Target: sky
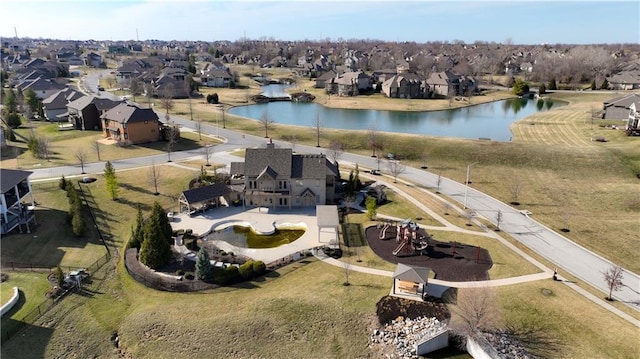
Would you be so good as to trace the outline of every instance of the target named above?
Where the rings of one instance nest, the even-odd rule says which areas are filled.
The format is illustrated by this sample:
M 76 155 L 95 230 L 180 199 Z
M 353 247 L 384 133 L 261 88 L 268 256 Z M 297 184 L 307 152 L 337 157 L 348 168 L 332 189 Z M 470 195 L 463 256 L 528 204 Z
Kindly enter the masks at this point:
M 455 41 L 470 43 L 477 41 L 520 44 L 577 44 L 640 43 L 640 1 L 551 1 L 547 0 L 527 1 L 463 1 L 459 0 L 441 1 L 416 0 L 412 1 L 385 1 L 367 0 L 345 1 L 332 0 L 322 1 L 297 0 L 281 1 L 149 0 L 145 1 L 107 0 L 98 1 L 92 0 L 1 0 L 0 5 L 0 36 L 4 38 L 13 36 L 73 40 L 201 40 L 205 41 L 251 39 L 299 40 L 337 40 L 365 39 L 402 42 Z

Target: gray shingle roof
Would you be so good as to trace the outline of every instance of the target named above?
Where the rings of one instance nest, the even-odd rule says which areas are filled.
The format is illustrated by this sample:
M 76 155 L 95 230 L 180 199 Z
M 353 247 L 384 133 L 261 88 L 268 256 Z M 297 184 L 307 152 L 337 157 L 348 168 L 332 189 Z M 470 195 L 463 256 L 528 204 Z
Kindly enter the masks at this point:
M 122 103 L 106 112 L 101 118 L 105 118 L 122 124 L 129 123 L 149 121 L 157 120 L 158 122 L 159 118 L 155 112 L 151 109 L 142 109 L 136 106 L 126 103 Z
M 245 176 L 254 177 L 259 176 L 266 166 L 271 166 L 276 173 L 285 178 L 291 177 L 292 168 L 291 164 L 292 160 L 292 150 L 270 147 L 265 148 L 255 149 L 247 149 L 245 156 Z
M 192 205 L 198 203 L 207 201 L 215 199 L 226 194 L 230 192 L 230 189 L 224 184 L 219 183 L 197 188 L 195 188 L 182 192 L 182 194 L 188 203 Z
M 8 169 L 0 169 L 0 185 L 1 193 L 5 193 L 11 189 L 16 185 L 22 181 L 30 176 L 34 172 L 27 171 Z

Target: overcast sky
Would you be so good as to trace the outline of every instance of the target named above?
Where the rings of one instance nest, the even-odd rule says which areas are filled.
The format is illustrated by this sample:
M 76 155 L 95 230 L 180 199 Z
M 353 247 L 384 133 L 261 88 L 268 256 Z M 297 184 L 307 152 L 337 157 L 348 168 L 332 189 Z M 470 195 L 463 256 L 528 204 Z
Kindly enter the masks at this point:
M 0 37 L 13 37 L 17 31 L 18 37 L 49 38 L 79 40 L 144 40 L 148 39 L 171 40 L 237 40 L 246 37 L 251 39 L 272 38 L 280 40 L 357 39 L 376 39 L 388 41 L 448 41 L 461 40 L 467 43 L 476 41 L 503 42 L 508 39 L 515 44 L 565 43 L 569 44 L 640 43 L 640 1 L 522 1 L 400 1 L 293 1 L 193 1 L 150 0 L 146 1 L 104 0 L 50 1 L 0 0 Z

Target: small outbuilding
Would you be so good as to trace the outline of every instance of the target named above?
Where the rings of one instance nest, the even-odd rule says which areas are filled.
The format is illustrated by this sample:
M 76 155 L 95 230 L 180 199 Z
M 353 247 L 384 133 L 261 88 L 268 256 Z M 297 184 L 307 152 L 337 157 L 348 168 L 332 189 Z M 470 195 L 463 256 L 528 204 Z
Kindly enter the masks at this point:
M 193 213 L 199 211 L 203 211 L 211 207 L 228 206 L 229 202 L 227 196 L 231 192 L 228 186 L 222 183 L 218 183 L 210 185 L 191 189 L 183 192 L 179 197 L 179 201 L 180 211 L 184 212 Z
M 394 281 L 392 294 L 400 294 L 421 295 L 423 299 L 426 295 L 426 289 L 431 270 L 430 268 L 414 266 L 398 263 L 397 267 L 393 274 L 393 279 Z

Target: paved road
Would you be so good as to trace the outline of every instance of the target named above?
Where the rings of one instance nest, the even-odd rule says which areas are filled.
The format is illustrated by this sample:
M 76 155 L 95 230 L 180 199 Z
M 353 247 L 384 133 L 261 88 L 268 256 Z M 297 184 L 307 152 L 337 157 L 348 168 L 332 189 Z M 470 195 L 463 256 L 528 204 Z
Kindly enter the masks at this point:
M 603 274 L 613 263 L 586 249 L 508 205 L 474 189 L 447 178 L 442 178 L 440 192 L 463 204 L 464 203 L 478 215 L 495 224 L 495 217 L 498 210 L 502 211 L 503 217 L 500 227 L 503 231 L 556 265 L 560 272 L 565 271 L 598 289 L 608 295 L 609 290 L 603 278 Z M 256 136 L 246 135 L 208 124 L 202 124 L 202 133 L 224 137 L 226 142 L 215 147 L 211 161 L 218 163 L 229 163 L 239 159 L 227 153 L 237 149 L 260 146 L 266 144 L 266 139 Z M 640 310 L 640 276 L 624 269 L 623 289 L 614 293 L 614 298 L 625 303 L 636 310 Z M 71 177 L 80 175 L 79 165 L 34 170 L 32 180 L 47 178 Z M 435 189 L 438 176 L 424 170 L 408 167 L 402 176 L 408 181 Z M 168 156 L 164 154 L 116 161 L 112 162 L 116 170 L 139 167 L 167 161 Z M 384 163 L 379 163 L 375 158 L 348 153 L 344 153 L 339 160 L 358 164 L 362 167 L 375 168 L 385 168 Z M 203 157 L 200 150 L 172 152 L 171 159 L 175 161 L 193 157 Z M 303 153 L 326 153 L 326 149 L 300 145 L 296 145 L 296 151 Z M 87 173 L 103 173 L 105 163 L 93 163 L 84 166 Z M 171 116 L 170 120 L 185 128 L 194 128 L 193 123 L 176 116 Z M 289 147 L 290 143 L 275 141 L 276 145 Z

